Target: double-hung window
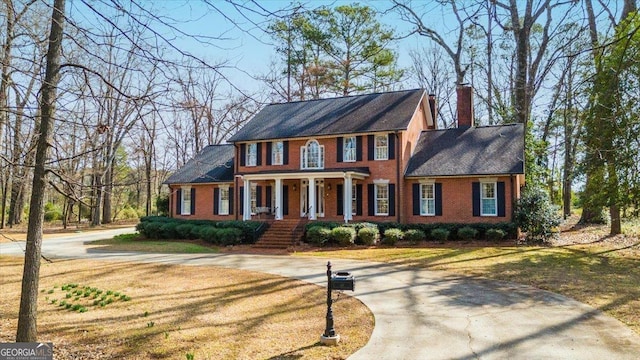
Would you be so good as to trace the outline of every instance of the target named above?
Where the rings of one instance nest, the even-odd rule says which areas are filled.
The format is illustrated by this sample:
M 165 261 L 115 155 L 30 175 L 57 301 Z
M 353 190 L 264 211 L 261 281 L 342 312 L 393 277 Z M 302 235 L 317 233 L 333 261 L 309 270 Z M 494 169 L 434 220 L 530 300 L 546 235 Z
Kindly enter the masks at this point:
M 301 169 L 324 169 L 324 146 L 319 144 L 317 140 L 309 140 L 305 146 L 301 147 Z
M 283 163 L 283 157 L 284 149 L 283 142 L 281 141 L 275 141 L 277 142 L 273 142 L 272 148 L 271 161 L 272 165 L 282 165 Z
M 245 164 L 246 162 L 246 166 L 256 166 L 257 162 L 257 143 L 248 143 L 247 146 Z
M 218 214 L 221 215 L 229 215 L 230 209 L 230 196 L 229 187 L 220 187 L 219 190 L 219 210 Z
M 389 184 L 375 184 L 375 215 L 383 215 L 385 216 L 389 214 Z
M 428 183 L 426 184 L 420 184 L 420 215 L 427 216 L 435 216 L 435 183 Z
M 191 195 L 191 188 L 189 187 L 183 187 L 181 190 L 181 203 L 181 215 L 191 215 L 191 204 L 192 200 Z
M 375 138 L 375 160 L 387 160 L 389 155 L 388 154 L 388 137 L 385 133 L 385 135 L 376 135 Z
M 343 161 L 346 162 L 352 162 L 356 161 L 356 139 L 355 135 L 350 137 L 344 137 L 343 142 L 344 140 L 343 147 Z
M 481 182 L 480 185 L 481 192 L 480 197 L 480 202 L 481 216 L 497 216 L 497 199 L 496 182 Z
M 351 203 L 352 215 L 357 215 L 357 186 L 356 184 L 352 184 L 352 191 L 351 196 L 352 194 Z

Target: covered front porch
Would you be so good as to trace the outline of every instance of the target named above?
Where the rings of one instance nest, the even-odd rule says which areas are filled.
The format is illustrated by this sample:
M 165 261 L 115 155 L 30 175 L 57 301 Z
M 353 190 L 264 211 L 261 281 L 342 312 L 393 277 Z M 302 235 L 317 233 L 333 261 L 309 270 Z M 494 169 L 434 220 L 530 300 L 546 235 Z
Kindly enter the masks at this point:
M 353 218 L 356 195 L 354 191 L 356 183 L 370 176 L 368 168 L 353 168 L 351 169 L 331 169 L 317 170 L 250 173 L 237 175 L 243 190 L 239 195 L 242 216 L 242 220 L 260 219 L 264 216 L 270 216 L 277 221 L 287 218 L 306 218 L 310 220 L 316 220 L 330 217 L 335 220 L 336 214 L 341 214 L 341 219 L 349 223 Z M 262 187 L 266 188 L 263 207 Z

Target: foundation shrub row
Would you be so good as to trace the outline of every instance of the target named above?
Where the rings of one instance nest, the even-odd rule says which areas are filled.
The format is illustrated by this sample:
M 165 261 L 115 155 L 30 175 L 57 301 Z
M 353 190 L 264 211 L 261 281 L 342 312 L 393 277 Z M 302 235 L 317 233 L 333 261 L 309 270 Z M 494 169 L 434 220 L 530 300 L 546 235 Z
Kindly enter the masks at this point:
M 186 240 L 201 239 L 214 244 L 220 245 L 254 244 L 267 228 L 266 223 L 255 221 L 226 221 L 192 220 L 174 219 L 166 217 L 156 216 L 150 216 L 140 218 L 140 223 L 136 226 L 136 230 L 145 237 L 151 239 L 169 239 Z
M 346 224 L 335 222 L 314 221 L 307 224 L 305 231 L 305 242 L 316 246 L 335 245 L 347 246 L 352 244 L 369 245 L 381 244 L 392 246 L 403 240 L 411 244 L 416 244 L 421 241 L 435 241 L 439 242 L 450 240 L 470 241 L 475 239 L 480 240 L 500 241 L 506 239 L 515 239 L 517 234 L 517 226 L 513 223 L 507 222 L 492 224 L 481 223 L 473 224 L 456 224 L 444 223 L 422 224 L 377 223 L 367 222 Z

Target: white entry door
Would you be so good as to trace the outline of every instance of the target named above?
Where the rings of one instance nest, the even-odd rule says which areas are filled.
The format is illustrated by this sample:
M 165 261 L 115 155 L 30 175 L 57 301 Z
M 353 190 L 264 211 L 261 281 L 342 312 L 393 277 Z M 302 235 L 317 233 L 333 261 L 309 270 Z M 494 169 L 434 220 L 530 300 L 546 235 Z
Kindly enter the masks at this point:
M 315 203 L 313 206 L 317 217 L 324 217 L 325 213 L 325 198 L 324 179 L 316 179 L 315 182 L 315 193 L 316 191 Z M 300 194 L 301 196 L 300 217 L 308 217 L 311 209 L 309 202 L 309 184 L 307 180 L 301 180 L 301 190 Z

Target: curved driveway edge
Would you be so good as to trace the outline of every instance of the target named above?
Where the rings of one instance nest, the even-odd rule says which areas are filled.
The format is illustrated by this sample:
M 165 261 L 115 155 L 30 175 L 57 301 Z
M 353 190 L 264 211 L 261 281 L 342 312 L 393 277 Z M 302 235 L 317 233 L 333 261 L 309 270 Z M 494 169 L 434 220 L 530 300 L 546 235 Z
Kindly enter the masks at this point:
M 584 359 L 640 359 L 640 336 L 616 320 L 596 309 L 560 295 L 517 284 L 462 277 L 445 273 L 378 263 L 337 259 L 332 261 L 333 270 L 351 271 L 356 278 L 356 290 L 353 295 L 369 307 L 375 317 L 375 325 L 370 341 L 348 359 Z M 326 286 L 326 259 L 300 257 L 229 254 L 154 254 L 104 252 L 86 249 L 78 240 L 51 239 L 43 243 L 43 255 L 51 257 L 66 257 L 139 262 L 155 262 L 184 265 L 217 266 L 256 271 L 294 278 Z M 14 243 L 0 245 L 0 254 L 19 254 Z

